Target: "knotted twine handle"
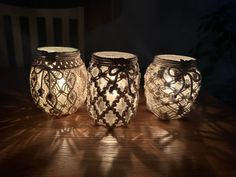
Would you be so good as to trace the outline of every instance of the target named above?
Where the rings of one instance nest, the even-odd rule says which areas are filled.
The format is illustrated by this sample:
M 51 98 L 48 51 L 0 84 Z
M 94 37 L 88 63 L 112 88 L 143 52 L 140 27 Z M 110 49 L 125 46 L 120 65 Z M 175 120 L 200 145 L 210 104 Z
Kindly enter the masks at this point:
M 128 85 L 129 92 L 132 96 L 133 94 L 131 90 L 132 79 L 129 77 L 133 77 L 135 74 L 135 69 L 132 60 L 130 60 L 123 58 L 118 58 L 113 60 L 111 65 L 108 70 L 109 75 L 111 76 L 115 76 L 114 83 L 113 81 L 113 86 L 110 87 L 110 92 L 112 92 L 115 88 L 118 81 L 119 75 L 121 76 L 122 72 L 124 75 L 125 73 L 126 79 L 127 77 Z

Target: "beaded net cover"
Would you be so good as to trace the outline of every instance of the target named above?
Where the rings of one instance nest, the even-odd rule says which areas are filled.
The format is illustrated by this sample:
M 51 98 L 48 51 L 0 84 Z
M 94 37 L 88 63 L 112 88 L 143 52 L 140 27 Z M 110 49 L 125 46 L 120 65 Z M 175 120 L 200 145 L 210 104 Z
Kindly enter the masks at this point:
M 31 94 L 36 105 L 43 110 L 48 113 L 52 115 L 58 116 L 70 114 L 74 113 L 84 102 L 86 98 L 87 72 L 83 62 L 81 59 L 78 51 L 74 52 L 58 52 L 50 53 L 43 51 L 38 51 L 38 56 L 34 61 L 31 68 L 30 77 L 30 88 Z
M 139 96 L 139 82 L 140 78 L 139 67 L 136 56 L 132 55 L 132 58 L 120 58 L 126 53 L 120 52 L 109 52 L 102 53 L 96 52 L 93 56 L 92 60 L 88 69 L 89 73 L 88 95 L 87 100 L 87 108 L 90 115 L 94 119 L 96 124 L 103 125 L 108 127 L 125 126 L 129 123 L 130 119 L 134 117 L 137 109 Z M 107 55 L 111 58 L 102 57 L 103 53 L 105 57 Z
M 145 92 L 146 102 L 149 110 L 155 114 L 159 119 L 167 120 L 180 118 L 190 111 L 190 109 L 197 96 L 200 89 L 201 77 L 200 73 L 196 67 L 196 63 L 195 59 L 189 57 L 173 55 L 160 55 L 156 56 L 154 62 L 150 64 L 146 71 L 145 76 Z

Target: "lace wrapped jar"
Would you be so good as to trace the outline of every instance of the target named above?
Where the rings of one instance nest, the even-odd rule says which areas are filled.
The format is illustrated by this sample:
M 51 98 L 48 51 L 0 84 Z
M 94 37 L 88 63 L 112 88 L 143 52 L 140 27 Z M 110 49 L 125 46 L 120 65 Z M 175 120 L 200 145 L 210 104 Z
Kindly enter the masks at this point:
M 95 123 L 99 125 L 103 125 L 111 128 L 119 126 L 125 126 L 129 123 L 130 119 L 135 116 L 138 104 L 139 94 L 139 87 L 140 77 L 138 61 L 137 57 L 132 54 L 123 52 L 105 51 L 94 53 L 88 69 L 89 75 L 88 91 L 87 104 L 87 108 L 90 115 L 95 121 Z
M 147 69 L 145 75 L 145 92 L 146 102 L 148 109 L 156 115 L 160 119 L 167 120 L 174 119 L 178 119 L 182 117 L 190 111 L 191 106 L 194 102 L 197 97 L 198 93 L 200 89 L 201 77 L 200 73 L 196 67 L 196 60 L 190 57 L 177 55 L 158 55 L 150 65 Z
M 77 49 L 66 47 L 42 47 L 37 49 L 37 56 L 32 65 L 30 75 L 30 88 L 31 94 L 36 105 L 47 113 L 57 116 L 66 115 L 74 113 L 85 101 L 86 97 L 87 75 L 86 67 L 80 57 L 80 53 Z

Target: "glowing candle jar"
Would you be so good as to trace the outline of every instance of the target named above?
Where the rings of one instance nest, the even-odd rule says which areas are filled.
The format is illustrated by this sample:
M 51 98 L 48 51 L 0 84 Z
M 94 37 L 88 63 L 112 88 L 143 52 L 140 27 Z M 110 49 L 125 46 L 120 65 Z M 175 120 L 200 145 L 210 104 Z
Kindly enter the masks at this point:
M 88 93 L 87 102 L 87 108 L 90 115 L 95 121 L 96 124 L 103 125 L 109 127 L 125 126 L 129 123 L 130 119 L 135 116 L 138 104 L 139 94 L 139 86 L 140 78 L 139 67 L 136 56 L 130 53 L 109 51 L 103 51 L 94 53 L 88 69 L 89 73 Z
M 147 69 L 145 75 L 145 91 L 146 103 L 150 111 L 154 113 L 159 119 L 167 120 L 174 119 L 178 119 L 182 117 L 190 111 L 191 106 L 194 102 L 197 97 L 198 93 L 200 89 L 201 77 L 200 73 L 196 67 L 196 59 L 190 57 L 177 55 L 159 55 L 154 58 L 154 60 Z
M 80 53 L 77 49 L 66 47 L 42 47 L 37 49 L 37 56 L 32 65 L 30 75 L 30 88 L 31 94 L 36 105 L 47 113 L 57 116 L 66 115 L 74 113 L 85 101 L 86 97 L 87 77 L 87 72 L 84 64 L 80 57 Z

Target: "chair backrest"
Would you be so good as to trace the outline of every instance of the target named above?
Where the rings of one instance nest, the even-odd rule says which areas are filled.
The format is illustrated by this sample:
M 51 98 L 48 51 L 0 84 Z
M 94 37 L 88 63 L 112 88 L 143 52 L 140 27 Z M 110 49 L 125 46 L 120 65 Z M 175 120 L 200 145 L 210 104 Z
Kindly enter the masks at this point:
M 84 54 L 84 8 L 80 7 L 63 9 L 45 9 L 27 8 L 11 6 L 3 4 L 0 4 L 0 67 L 26 67 L 30 66 L 36 50 L 37 46 L 49 46 L 53 45 L 64 46 L 69 46 L 79 48 L 81 52 L 82 58 Z

